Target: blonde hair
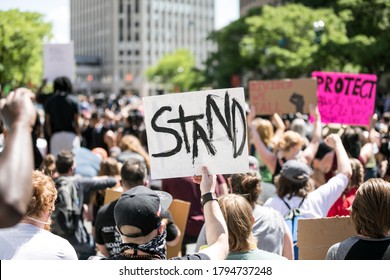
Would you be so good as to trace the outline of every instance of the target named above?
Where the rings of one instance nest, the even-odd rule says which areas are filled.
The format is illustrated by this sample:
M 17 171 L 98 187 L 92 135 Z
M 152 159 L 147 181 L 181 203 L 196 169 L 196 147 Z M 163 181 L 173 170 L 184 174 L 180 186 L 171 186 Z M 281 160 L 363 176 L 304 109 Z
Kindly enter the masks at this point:
M 39 217 L 43 213 L 48 210 L 50 211 L 54 210 L 54 204 L 57 197 L 57 192 L 54 181 L 50 177 L 46 175 L 41 171 L 35 170 L 32 174 L 33 194 L 27 209 L 26 216 L 35 216 Z
M 356 193 L 355 198 L 352 205 L 351 216 L 353 222 L 357 233 L 373 238 L 383 238 L 388 236 L 390 229 L 390 183 L 380 178 L 372 178 L 363 183 L 358 189 Z
M 261 118 L 257 118 L 253 120 L 253 124 L 256 128 L 256 130 L 262 140 L 266 146 L 268 146 L 272 144 L 271 142 L 274 135 L 274 128 L 271 122 L 271 121 L 264 119 Z
M 277 149 L 280 150 L 287 152 L 290 151 L 291 148 L 296 146 L 297 145 L 301 146 L 301 148 L 304 144 L 304 140 L 300 134 L 294 131 L 290 130 L 289 130 L 285 132 L 284 132 L 282 137 L 278 142 L 276 146 Z
M 148 172 L 150 169 L 150 161 L 148 153 L 145 150 L 142 146 L 139 139 L 136 137 L 132 135 L 125 135 L 121 140 L 119 144 L 120 149 L 123 151 L 131 151 L 140 154 L 144 159 L 148 169 Z
M 229 252 L 237 252 L 248 251 L 255 243 L 256 245 L 256 240 L 252 233 L 253 221 L 252 208 L 248 201 L 242 196 L 234 194 L 229 194 L 223 196 L 219 198 L 219 204 L 223 215 L 227 224 L 228 231 L 229 235 Z

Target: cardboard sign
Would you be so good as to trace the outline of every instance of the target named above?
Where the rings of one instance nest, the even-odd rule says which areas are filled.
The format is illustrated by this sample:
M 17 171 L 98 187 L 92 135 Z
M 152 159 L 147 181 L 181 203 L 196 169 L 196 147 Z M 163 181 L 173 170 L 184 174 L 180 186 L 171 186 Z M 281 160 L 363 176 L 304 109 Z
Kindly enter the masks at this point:
M 75 72 L 74 59 L 74 48 L 73 43 L 68 43 L 66 44 L 44 44 L 43 52 L 44 72 L 44 78 L 51 82 L 56 78 L 62 76 L 68 77 L 73 83 L 74 79 Z
M 275 113 L 283 114 L 284 113 L 309 113 L 309 104 L 317 104 L 317 83 L 315 79 L 308 78 L 304 79 L 291 79 L 281 80 L 259 81 L 250 81 L 249 85 L 250 103 L 255 106 L 257 115 L 271 115 Z
M 328 250 L 331 246 L 352 236 L 357 235 L 350 217 L 335 217 L 333 218 L 305 219 L 298 220 L 298 233 L 297 240 L 299 251 L 299 260 L 324 260 Z
M 199 175 L 201 166 L 206 165 L 211 174 L 226 174 L 247 172 L 249 168 L 247 138 L 244 92 L 243 88 L 223 89 L 145 97 L 143 99 L 148 146 L 148 150 L 151 160 L 151 175 L 153 179 L 180 177 Z
M 104 204 L 106 204 L 116 200 L 119 199 L 122 193 L 122 191 L 115 189 L 106 189 L 105 191 Z
M 324 123 L 335 123 L 361 126 L 368 125 L 371 117 L 374 111 L 376 92 L 376 85 L 377 79 L 376 75 L 364 74 L 334 73 L 336 72 L 313 72 L 311 76 L 317 78 L 318 84 L 317 92 L 318 98 L 318 106 L 321 116 L 321 121 Z

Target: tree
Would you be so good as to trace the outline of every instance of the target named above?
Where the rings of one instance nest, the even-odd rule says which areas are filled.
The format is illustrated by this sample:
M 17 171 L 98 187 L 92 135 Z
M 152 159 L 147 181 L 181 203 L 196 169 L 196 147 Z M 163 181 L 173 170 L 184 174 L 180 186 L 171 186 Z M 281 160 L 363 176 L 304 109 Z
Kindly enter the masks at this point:
M 227 88 L 231 87 L 231 78 L 235 75 L 242 77 L 244 73 L 248 71 L 253 62 L 240 55 L 240 47 L 239 45 L 242 38 L 247 32 L 248 28 L 244 18 L 240 18 L 222 29 L 211 33 L 208 39 L 216 43 L 219 49 L 215 52 L 211 53 L 206 62 L 206 67 L 204 72 L 205 78 L 205 83 L 209 86 L 216 88 Z
M 16 10 L 11 10 L 7 11 L 0 11 L 0 83 L 2 86 L 7 85 L 12 87 L 16 87 L 29 84 L 27 83 L 39 84 L 42 78 L 43 69 L 42 54 L 42 44 L 44 40 L 51 37 L 51 23 L 44 22 L 43 15 L 39 13 L 23 12 Z
M 296 78 L 304 76 L 310 76 L 312 71 L 316 70 L 341 71 L 360 71 L 360 66 L 353 60 L 346 60 L 343 48 L 350 43 L 347 34 L 346 26 L 343 18 L 339 18 L 332 9 L 314 9 L 298 4 L 290 4 L 276 7 L 266 6 L 250 10 L 247 16 L 241 18 L 222 29 L 212 33 L 210 37 L 218 46 L 218 52 L 212 53 L 206 64 L 205 79 L 212 86 L 217 88 L 230 87 L 230 77 L 238 74 L 241 78 L 241 85 L 246 86 L 249 80 L 289 78 Z M 313 24 L 321 19 L 325 24 L 321 30 L 315 30 Z
M 376 74 L 379 81 L 384 72 L 389 72 L 390 64 L 390 1 L 386 0 L 338 0 L 335 9 L 338 15 L 343 18 L 346 22 L 347 33 L 350 39 L 350 43 L 345 48 L 345 55 L 350 59 L 355 61 L 362 66 L 362 71 L 367 73 Z
M 257 61 L 258 66 L 258 71 L 263 79 L 287 78 L 297 78 L 303 76 L 310 76 L 311 72 L 317 70 L 343 71 L 350 70 L 358 70 L 359 66 L 344 59 L 339 53 L 341 47 L 349 42 L 344 22 L 336 15 L 332 9 L 312 9 L 299 4 L 290 4 L 278 7 L 264 6 L 260 16 L 251 16 L 246 18 L 246 22 L 248 26 L 248 32 L 243 38 L 240 43 L 241 55 L 251 60 Z M 315 30 L 313 24 L 321 20 L 325 24 L 319 29 Z
M 203 82 L 203 77 L 200 71 L 195 68 L 195 61 L 194 57 L 189 50 L 184 49 L 180 49 L 175 52 L 166 55 L 161 58 L 156 65 L 151 67 L 146 70 L 146 75 L 148 80 L 160 85 L 168 92 L 180 92 L 198 90 Z

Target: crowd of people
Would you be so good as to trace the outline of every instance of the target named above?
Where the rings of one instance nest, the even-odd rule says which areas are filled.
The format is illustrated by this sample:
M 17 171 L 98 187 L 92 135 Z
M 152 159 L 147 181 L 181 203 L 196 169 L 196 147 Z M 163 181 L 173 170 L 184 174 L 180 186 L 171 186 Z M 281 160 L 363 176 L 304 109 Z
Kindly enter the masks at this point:
M 357 234 L 330 247 L 325 259 L 390 259 L 390 143 L 389 138 L 390 112 L 375 112 L 368 127 L 361 127 L 321 123 L 321 114 L 316 106 L 310 106 L 311 123 L 307 115 L 301 113 L 269 116 L 256 116 L 254 108 L 246 110 L 249 141 L 249 172 L 245 174 L 226 174 L 210 175 L 207 166 L 202 167 L 200 176 L 154 180 L 150 179 L 150 161 L 141 99 L 131 94 L 115 97 L 99 98 L 95 96 L 74 95 L 71 82 L 65 77 L 58 77 L 53 84 L 53 93 L 43 94 L 43 86 L 35 93 L 25 88 L 18 88 L 1 99 L 0 178 L 0 259 L 87 259 L 94 260 L 167 259 L 167 247 L 182 244 L 180 254 L 172 259 L 199 260 L 259 260 L 298 260 L 297 229 L 288 217 L 299 215 L 301 219 L 343 216 L 350 216 Z M 191 202 L 186 228 L 182 232 L 176 224 L 168 208 L 174 198 Z M 107 189 L 117 190 L 121 197 L 105 203 Z M 194 244 L 195 250 L 189 250 L 188 244 Z

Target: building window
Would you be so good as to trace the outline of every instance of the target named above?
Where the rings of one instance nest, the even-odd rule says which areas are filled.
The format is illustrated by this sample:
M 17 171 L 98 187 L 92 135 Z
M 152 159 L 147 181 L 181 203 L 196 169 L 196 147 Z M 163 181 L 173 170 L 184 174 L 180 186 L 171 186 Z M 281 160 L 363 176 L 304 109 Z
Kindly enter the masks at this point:
M 130 18 L 131 12 L 131 4 L 128 4 L 127 9 L 127 14 L 128 18 Z
M 122 14 L 123 12 L 123 0 L 120 0 L 119 3 L 119 13 Z
M 123 40 L 123 21 L 121 18 L 119 21 L 119 41 L 122 42 Z
M 135 3 L 135 13 L 139 13 L 139 0 L 136 0 Z

